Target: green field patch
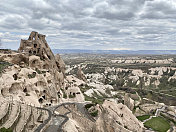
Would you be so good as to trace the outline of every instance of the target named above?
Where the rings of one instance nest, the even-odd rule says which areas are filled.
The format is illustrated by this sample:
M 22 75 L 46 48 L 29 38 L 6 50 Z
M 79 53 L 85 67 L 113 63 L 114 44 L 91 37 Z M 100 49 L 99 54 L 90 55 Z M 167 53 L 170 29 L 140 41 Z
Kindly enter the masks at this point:
M 153 118 L 145 122 L 144 125 L 145 127 L 150 128 L 158 132 L 168 132 L 166 131 L 170 129 L 170 123 L 169 125 L 168 120 L 167 122 L 164 118 L 160 117 L 153 117 Z

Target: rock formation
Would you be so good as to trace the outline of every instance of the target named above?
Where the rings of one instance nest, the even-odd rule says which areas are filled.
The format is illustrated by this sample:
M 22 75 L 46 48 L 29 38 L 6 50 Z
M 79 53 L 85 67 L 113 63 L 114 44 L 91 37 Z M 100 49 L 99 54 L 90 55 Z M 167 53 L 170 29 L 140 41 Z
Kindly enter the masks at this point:
M 99 118 L 96 120 L 95 131 L 98 132 L 121 132 L 119 131 L 126 132 L 131 132 L 129 131 L 138 132 L 142 132 L 144 127 L 142 123 L 139 121 L 138 120 L 126 106 L 122 104 L 117 104 L 114 102 L 109 101 L 105 101 L 102 106 L 100 106 L 99 110 L 100 114 Z
M 124 104 L 132 111 L 134 108 L 134 100 L 129 97 L 129 94 L 125 94 L 124 99 Z
M 55 64 L 57 63 L 55 59 L 55 57 L 47 43 L 45 39 L 45 35 L 39 34 L 38 33 L 33 31 L 33 33 L 32 31 L 28 39 L 29 40 L 21 40 L 20 46 L 18 50 L 20 52 L 24 52 L 28 54 L 30 56 L 35 55 L 41 57 L 37 59 L 36 59 L 32 57 L 31 62 L 29 62 L 33 64 L 33 66 L 35 66 L 37 62 L 37 65 L 41 59 L 42 63 L 40 64 L 41 68 L 46 69 L 51 69 L 49 70 L 54 69 L 58 70 L 60 69 L 59 64 Z
M 81 71 L 81 67 L 78 67 L 77 76 L 78 78 L 86 82 L 87 81 L 85 76 L 82 70 Z
M 45 39 L 45 35 L 39 34 L 33 31 L 29 36 L 28 40 L 21 40 L 20 46 L 17 52 L 4 52 L 0 54 L 0 61 L 4 61 L 8 62 L 13 65 L 5 70 L 0 79 L 0 88 L 2 96 L 4 97 L 16 95 L 14 98 L 19 101 L 23 101 L 29 104 L 34 104 L 38 106 L 42 105 L 43 106 L 51 105 L 59 102 L 58 96 L 59 90 L 64 88 L 65 66 L 63 61 L 59 55 L 54 56 Z

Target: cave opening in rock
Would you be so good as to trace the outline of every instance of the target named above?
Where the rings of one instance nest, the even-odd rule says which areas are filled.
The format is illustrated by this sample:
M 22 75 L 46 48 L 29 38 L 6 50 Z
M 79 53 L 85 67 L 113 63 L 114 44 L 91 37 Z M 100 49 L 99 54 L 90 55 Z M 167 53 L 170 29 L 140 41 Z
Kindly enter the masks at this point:
M 26 88 L 22 91 L 26 93 L 27 92 L 27 88 Z
M 43 99 L 42 98 L 38 98 L 40 99 L 38 100 L 40 104 L 43 103 Z
M 37 48 L 37 44 L 34 44 L 34 48 Z
M 17 80 L 18 77 L 17 74 L 14 74 L 13 76 L 14 80 Z
M 36 51 L 33 51 L 33 54 L 36 55 Z

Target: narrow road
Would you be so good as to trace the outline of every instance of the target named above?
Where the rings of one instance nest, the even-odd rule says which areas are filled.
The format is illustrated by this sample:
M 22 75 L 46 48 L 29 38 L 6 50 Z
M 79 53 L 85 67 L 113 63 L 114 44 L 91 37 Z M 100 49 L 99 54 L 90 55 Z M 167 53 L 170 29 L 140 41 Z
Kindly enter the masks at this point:
M 68 115 L 71 111 L 66 107 L 65 106 L 67 104 L 62 104 L 48 108 L 52 111 L 53 114 L 52 115 L 51 121 L 52 120 L 50 125 L 49 126 L 45 131 L 46 132 L 59 132 L 57 131 L 61 132 L 64 131 L 62 129 L 63 125 L 70 119 L 67 117 L 67 113 Z M 63 115 L 54 113 L 56 112 L 54 111 L 60 107 L 63 106 L 64 106 L 64 108 L 68 110 L 70 112 L 68 112 Z
M 46 119 L 43 123 L 39 125 L 35 131 L 36 132 L 40 132 L 45 125 L 50 121 L 52 116 L 52 112 L 49 110 L 45 108 L 43 108 L 37 107 L 37 109 L 43 110 L 47 111 L 49 116 L 48 119 Z
M 67 115 L 72 112 L 71 111 L 67 106 L 68 105 L 73 105 L 73 104 L 77 105 L 78 110 L 83 114 L 84 114 L 86 118 L 90 119 L 91 121 L 95 122 L 95 119 L 90 116 L 90 115 L 84 107 L 85 104 L 83 103 L 65 103 L 58 105 L 49 107 L 47 108 L 40 108 L 38 109 L 47 110 L 49 115 L 48 119 L 43 122 L 45 123 L 40 124 L 38 128 L 34 131 L 36 132 L 40 132 L 46 124 L 50 121 L 50 123 L 47 129 L 44 130 L 44 132 L 59 132 L 57 131 L 61 132 L 64 130 L 62 129 L 64 125 L 69 119 L 67 116 Z M 66 113 L 62 115 L 60 114 L 56 114 L 56 112 L 55 111 L 60 107 L 62 106 L 66 109 L 67 109 L 68 113 L 67 111 Z

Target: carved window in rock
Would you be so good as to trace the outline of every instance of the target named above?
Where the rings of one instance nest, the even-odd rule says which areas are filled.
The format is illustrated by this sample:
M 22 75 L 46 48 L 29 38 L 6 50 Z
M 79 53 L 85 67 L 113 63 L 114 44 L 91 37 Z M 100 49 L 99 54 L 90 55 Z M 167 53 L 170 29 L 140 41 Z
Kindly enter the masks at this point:
M 38 94 L 40 92 L 38 90 L 34 90 L 36 91 L 34 92 Z
M 36 64 L 37 61 L 35 59 L 32 63 L 32 64 Z
M 36 51 L 33 51 L 33 54 L 36 55 Z
M 45 59 L 46 58 L 42 55 L 41 57 L 40 55 L 40 59 L 44 61 Z
M 3 91 L 5 90 L 1 89 L 1 93 L 4 97 L 4 92 Z
M 46 64 L 42 67 L 45 69 L 49 69 L 49 65 L 47 64 Z
M 38 100 L 40 104 L 43 103 L 43 99 L 41 98 Z
M 51 83 L 51 80 L 47 80 L 48 83 Z
M 37 51 L 38 54 L 40 52 L 40 48 L 38 48 Z
M 35 48 L 37 48 L 37 44 L 35 42 L 34 47 Z
M 23 92 L 27 92 L 27 88 L 26 87 L 23 91 Z
M 29 54 L 32 54 L 32 52 L 33 51 L 29 50 Z
M 17 74 L 14 74 L 13 76 L 14 80 L 17 80 L 18 77 Z

